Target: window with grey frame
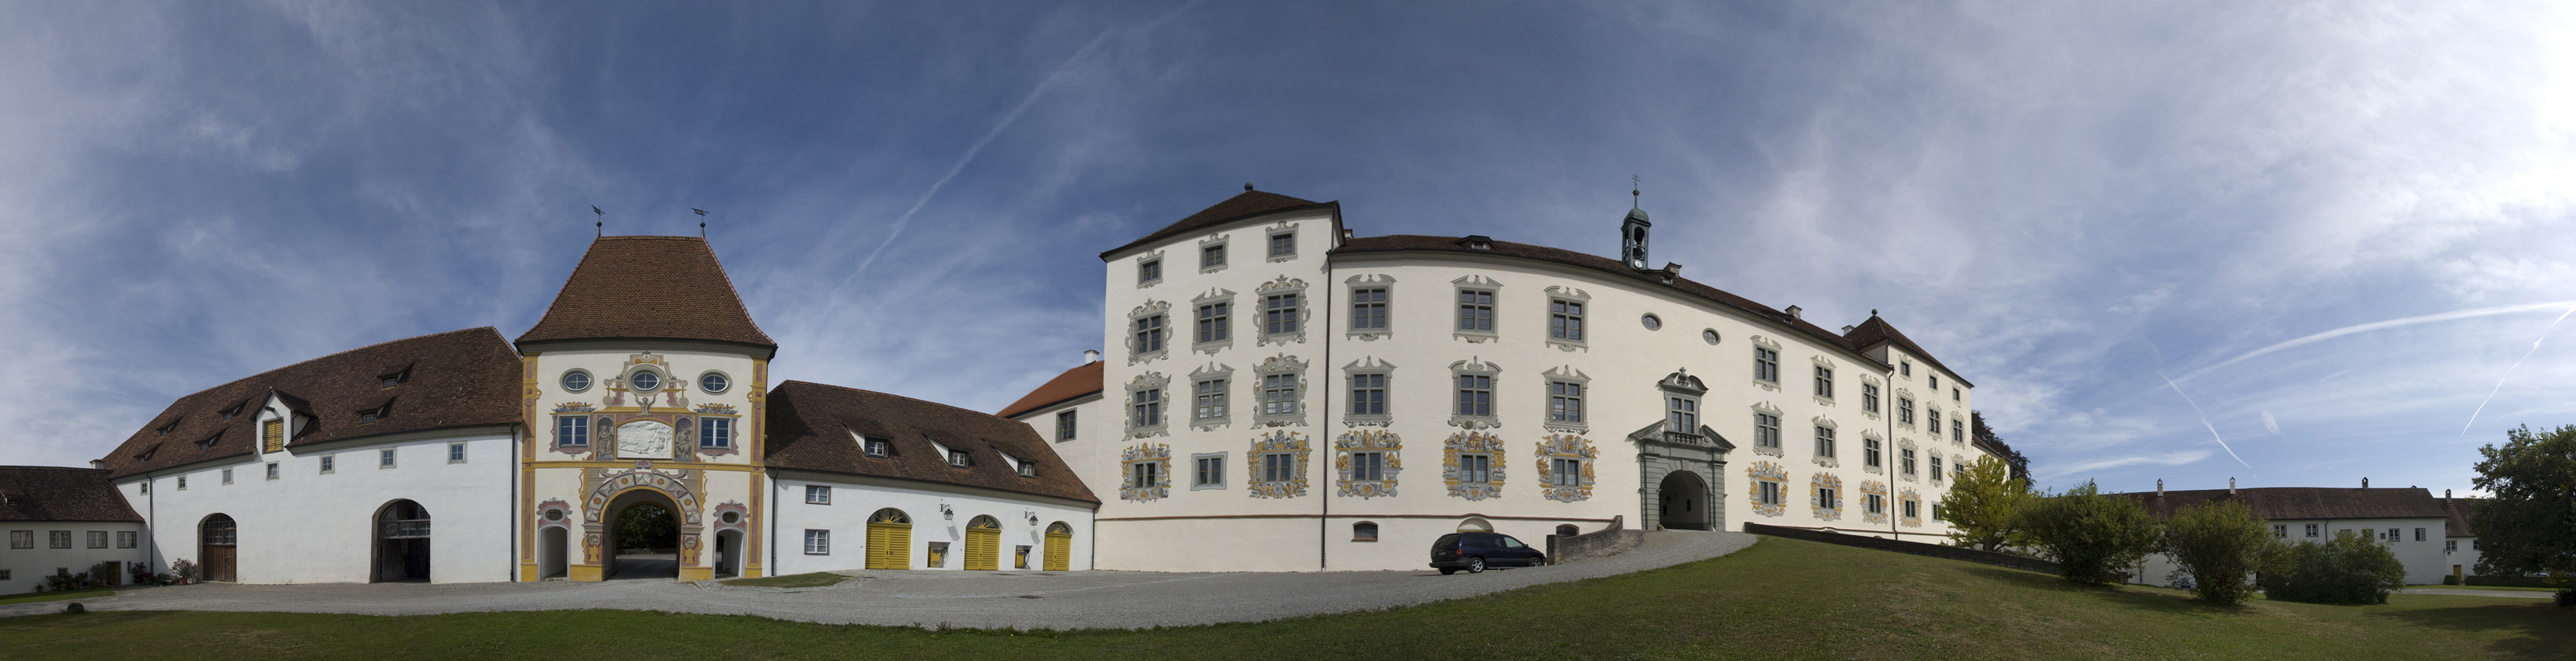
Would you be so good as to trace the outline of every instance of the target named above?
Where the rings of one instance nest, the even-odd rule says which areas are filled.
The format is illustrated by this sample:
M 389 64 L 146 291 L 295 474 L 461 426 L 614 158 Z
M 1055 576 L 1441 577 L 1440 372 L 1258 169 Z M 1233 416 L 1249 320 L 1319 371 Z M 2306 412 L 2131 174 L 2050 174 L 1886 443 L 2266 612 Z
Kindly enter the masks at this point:
M 1194 385 L 1193 416 L 1194 420 L 1213 420 L 1227 417 L 1227 378 L 1212 378 L 1197 381 Z
M 1136 489 L 1146 489 L 1159 487 L 1158 463 L 1147 461 L 1129 463 L 1129 488 Z
M 1192 455 L 1192 489 L 1219 489 L 1225 486 L 1226 457 L 1225 453 L 1203 453 Z
M 1833 369 L 1820 365 L 1814 367 L 1814 396 L 1830 399 L 1834 397 Z
M 1298 390 L 1297 375 L 1293 373 L 1274 373 L 1262 375 L 1263 385 L 1262 416 L 1278 416 L 1293 415 L 1297 413 Z
M 1561 299 L 1552 299 L 1550 303 L 1549 331 L 1550 339 L 1580 342 L 1584 340 L 1584 303 L 1580 301 Z
M 1350 459 L 1350 480 L 1356 482 L 1383 482 L 1383 473 L 1385 453 L 1376 451 L 1366 452 L 1353 452 L 1348 455 Z
M 1457 403 L 1456 414 L 1460 416 L 1481 417 L 1489 418 L 1494 416 L 1492 404 L 1493 388 L 1493 376 L 1484 374 L 1458 374 L 1457 379 Z
M 1131 426 L 1137 428 L 1147 428 L 1163 426 L 1162 413 L 1161 388 L 1149 388 L 1135 391 L 1131 419 Z
M 1551 420 L 1562 422 L 1573 422 L 1578 423 L 1583 421 L 1583 384 L 1578 382 L 1557 380 L 1551 380 L 1549 384 L 1549 415 Z
M 1874 414 L 1879 412 L 1879 388 L 1876 384 L 1863 383 L 1863 392 L 1862 407 L 1865 412 Z
M 1883 465 L 1883 453 L 1881 440 L 1864 436 L 1864 465 L 1870 467 L 1879 467 Z
M 1699 404 L 1697 398 L 1677 395 L 1667 395 L 1667 431 L 1675 433 L 1694 434 L 1699 426 L 1697 408 Z
M 1458 481 L 1463 484 L 1489 484 L 1491 480 L 1491 453 L 1469 453 L 1463 452 L 1458 454 Z
M 1911 425 L 1915 422 L 1913 399 L 1900 397 L 1898 407 L 1898 422 L 1902 424 Z
M 1263 297 L 1263 318 L 1264 334 L 1269 335 L 1291 334 L 1300 331 L 1300 293 L 1281 293 Z
M 1077 410 L 1065 410 L 1056 415 L 1057 442 L 1075 440 L 1077 431 Z
M 1929 466 L 1928 476 L 1931 481 L 1939 482 L 1944 480 L 1943 458 L 1936 453 L 1928 456 L 1928 462 Z
M 1756 380 L 1774 383 L 1779 381 L 1779 358 L 1777 350 L 1758 346 L 1754 348 L 1755 355 L 1754 376 Z
M 1755 443 L 1756 447 L 1779 448 L 1781 444 L 1780 437 L 1780 422 L 1777 416 L 1766 413 L 1755 413 L 1756 425 Z
M 1387 382 L 1387 373 L 1353 373 L 1351 377 L 1351 405 L 1349 413 L 1355 416 L 1386 416 Z
M 1388 329 L 1388 287 L 1367 287 L 1352 289 L 1352 314 L 1351 331 L 1382 331 Z
M 586 413 L 581 415 L 558 416 L 556 420 L 556 443 L 558 447 L 569 448 L 585 448 L 589 447 L 590 419 Z
M 1159 259 L 1139 262 L 1138 279 L 1139 284 L 1155 282 L 1161 279 L 1161 264 Z
M 1557 458 L 1550 458 L 1550 471 L 1551 486 L 1558 487 L 1577 487 L 1581 486 L 1583 463 L 1582 459 Z
M 1493 320 L 1494 291 L 1484 289 L 1463 289 L 1459 290 L 1458 330 L 1471 332 L 1490 333 L 1494 331 Z
M 1219 267 L 1226 265 L 1226 245 L 1222 243 L 1201 247 L 1202 260 L 1201 269 L 1207 269 Z
M 1215 302 L 1197 306 L 1196 315 L 1196 342 L 1205 343 L 1221 341 L 1230 339 L 1230 302 Z
M 1833 459 L 1836 455 L 1835 428 L 1820 425 L 1815 427 L 1815 456 Z
M 1268 256 L 1273 258 L 1294 256 L 1296 252 L 1295 247 L 1295 234 L 1291 232 L 1284 232 L 1269 235 Z
M 1959 418 L 1954 415 L 1951 425 L 1951 437 L 1954 442 L 1964 442 L 1964 422 Z
M 1932 408 L 1927 406 L 1925 411 L 1927 420 L 1927 426 L 1936 441 L 1940 433 L 1941 423 L 1941 413 L 1938 409 Z
M 1136 319 L 1134 323 L 1134 352 L 1141 354 L 1149 354 L 1165 350 L 1165 315 L 1157 314 Z
M 1296 458 L 1294 453 L 1282 452 L 1273 452 L 1261 454 L 1261 464 L 1263 471 L 1260 481 L 1270 483 L 1292 482 L 1295 478 Z
M 1916 450 L 1911 448 L 1900 448 L 1900 465 L 1902 473 L 1909 476 L 1916 474 L 1917 461 L 1916 454 Z

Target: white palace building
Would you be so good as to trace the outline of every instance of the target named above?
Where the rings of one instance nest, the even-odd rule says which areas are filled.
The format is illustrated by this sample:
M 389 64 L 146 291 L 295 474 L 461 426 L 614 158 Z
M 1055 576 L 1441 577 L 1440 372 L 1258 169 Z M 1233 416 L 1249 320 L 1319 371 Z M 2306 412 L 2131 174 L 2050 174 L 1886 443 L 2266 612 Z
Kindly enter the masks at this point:
M 1947 531 L 1933 506 L 1965 462 L 1998 453 L 1969 439 L 1973 385 L 1877 316 L 1838 331 L 1679 276 L 1680 265 L 1648 266 L 1648 215 L 1628 211 L 1619 259 L 1476 237 L 1353 236 L 1338 206 L 1252 190 L 1105 253 L 1104 358 L 1068 370 L 996 416 L 883 393 L 768 378 L 779 347 L 753 322 L 708 243 L 697 237 L 615 236 L 594 241 L 540 322 L 511 341 L 489 326 L 386 342 L 271 370 L 180 398 L 87 469 L 0 472 L 0 521 L 14 544 L 0 553 L 0 593 L 28 590 L 53 568 L 127 559 L 161 569 L 187 558 L 210 580 L 248 583 L 597 580 L 620 574 L 616 520 L 645 502 L 673 513 L 679 540 L 667 563 L 625 567 L 686 580 L 854 569 L 1276 571 L 1421 569 L 1437 535 L 1491 529 L 1529 540 L 1612 529 L 1727 529 L 1751 522 L 1928 540 Z

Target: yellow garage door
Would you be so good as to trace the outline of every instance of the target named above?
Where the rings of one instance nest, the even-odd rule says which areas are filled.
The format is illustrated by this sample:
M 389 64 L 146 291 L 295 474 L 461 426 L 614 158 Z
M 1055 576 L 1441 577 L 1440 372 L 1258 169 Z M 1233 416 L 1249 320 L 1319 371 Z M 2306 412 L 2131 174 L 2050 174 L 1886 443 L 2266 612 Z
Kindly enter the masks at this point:
M 1068 524 L 1061 522 L 1055 522 L 1048 527 L 1045 538 L 1043 569 L 1049 571 L 1069 571 L 1072 533 Z
M 909 568 L 909 536 L 911 521 L 903 512 L 889 508 L 881 510 L 872 516 L 867 526 L 868 534 L 866 568 L 874 569 L 900 570 Z
M 995 570 L 999 569 L 1000 526 L 998 521 L 988 516 L 978 516 L 970 521 L 966 534 L 965 570 Z

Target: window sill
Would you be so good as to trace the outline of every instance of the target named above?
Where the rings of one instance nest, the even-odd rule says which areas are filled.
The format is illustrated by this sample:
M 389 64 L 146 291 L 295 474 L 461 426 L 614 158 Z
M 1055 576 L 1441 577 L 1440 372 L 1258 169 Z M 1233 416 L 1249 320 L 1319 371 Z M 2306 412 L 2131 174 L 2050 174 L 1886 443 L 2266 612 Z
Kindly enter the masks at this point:
M 1822 396 L 1811 396 L 1816 403 L 1823 406 L 1830 407 L 1836 406 L 1836 400 L 1830 397 Z
M 1194 343 L 1191 351 L 1213 355 L 1223 349 L 1230 348 L 1232 344 L 1232 337 L 1228 338 Z
M 1166 426 L 1157 425 L 1150 427 L 1132 428 L 1128 430 L 1127 437 L 1131 439 L 1138 439 L 1157 436 L 1168 436 L 1169 432 Z
M 1547 342 L 1547 346 L 1566 352 L 1582 351 L 1588 353 L 1588 345 L 1584 341 L 1550 338 Z
M 1453 415 L 1449 420 L 1448 425 L 1469 430 L 1491 429 L 1499 427 L 1498 417 L 1488 416 Z
M 1271 263 L 1278 263 L 1292 261 L 1298 257 L 1294 252 L 1288 254 L 1267 256 L 1266 262 Z
M 1549 431 L 1583 434 L 1589 434 L 1588 425 L 1579 421 L 1569 421 L 1543 420 L 1543 428 Z
M 1812 459 L 1816 465 L 1832 468 L 1839 468 L 1839 463 L 1836 457 L 1820 455 L 1816 455 Z
M 1781 390 L 1781 386 L 1778 382 L 1759 379 L 1750 379 L 1753 384 L 1765 390 L 1777 392 Z
M 1383 329 L 1371 329 L 1369 330 L 1353 330 L 1346 333 L 1346 338 L 1361 341 L 1374 341 L 1380 339 L 1391 339 L 1392 335 L 1390 331 Z
M 1262 427 L 1306 426 L 1304 415 L 1298 414 L 1284 415 L 1257 416 L 1254 422 L 1255 426 Z
M 1453 332 L 1453 338 L 1473 343 L 1491 343 L 1499 340 L 1499 335 L 1492 332 L 1459 330 Z
M 1137 284 L 1137 288 L 1140 289 L 1148 288 L 1161 283 L 1164 279 L 1158 278 L 1152 280 L 1142 281 Z
M 1347 415 L 1344 420 L 1344 424 L 1348 426 L 1360 426 L 1383 427 L 1391 426 L 1391 415 Z
M 1261 335 L 1257 341 L 1256 346 L 1280 345 L 1284 346 L 1293 343 L 1301 344 L 1305 342 L 1306 334 L 1303 330 L 1292 332 Z
M 1192 420 L 1189 426 L 1201 432 L 1209 432 L 1221 427 L 1231 428 L 1231 416 L 1225 417 L 1198 419 Z
M 1779 448 L 1756 445 L 1751 448 L 1755 454 L 1773 457 L 1785 457 L 1784 451 Z
M 1142 352 L 1132 353 L 1128 363 L 1131 366 L 1141 363 L 1168 357 L 1168 346 L 1164 349 L 1160 349 L 1148 352 Z

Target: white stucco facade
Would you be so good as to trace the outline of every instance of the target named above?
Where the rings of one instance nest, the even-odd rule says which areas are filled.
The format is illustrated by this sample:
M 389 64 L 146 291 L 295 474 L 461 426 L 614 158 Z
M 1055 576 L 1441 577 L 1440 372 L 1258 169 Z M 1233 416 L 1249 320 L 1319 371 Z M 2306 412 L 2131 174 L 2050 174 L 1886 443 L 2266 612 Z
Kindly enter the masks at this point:
M 100 562 L 111 561 L 121 562 L 118 583 L 130 582 L 132 563 L 148 562 L 149 551 L 142 537 L 147 531 L 143 524 L 125 521 L 0 521 L 0 530 L 7 533 L 11 542 L 0 550 L 0 595 L 33 592 L 46 587 L 46 578 L 59 572 L 75 575 L 91 572 Z
M 1059 524 L 1073 532 L 1064 547 L 1066 570 L 1091 569 L 1092 504 L 1047 497 L 944 484 L 792 470 L 780 472 L 773 495 L 776 539 L 770 565 L 780 574 L 867 569 L 869 521 L 883 509 L 897 509 L 909 519 L 902 556 L 903 568 L 922 570 L 965 570 L 966 527 L 979 516 L 990 516 L 1000 524 L 999 570 L 1046 568 L 1047 530 Z M 938 565 L 930 564 L 930 546 L 945 545 L 945 557 Z M 825 533 L 819 549 L 807 543 L 810 530 Z M 822 502 L 809 502 L 809 487 L 823 487 Z M 1025 546 L 1027 566 L 1016 563 Z

